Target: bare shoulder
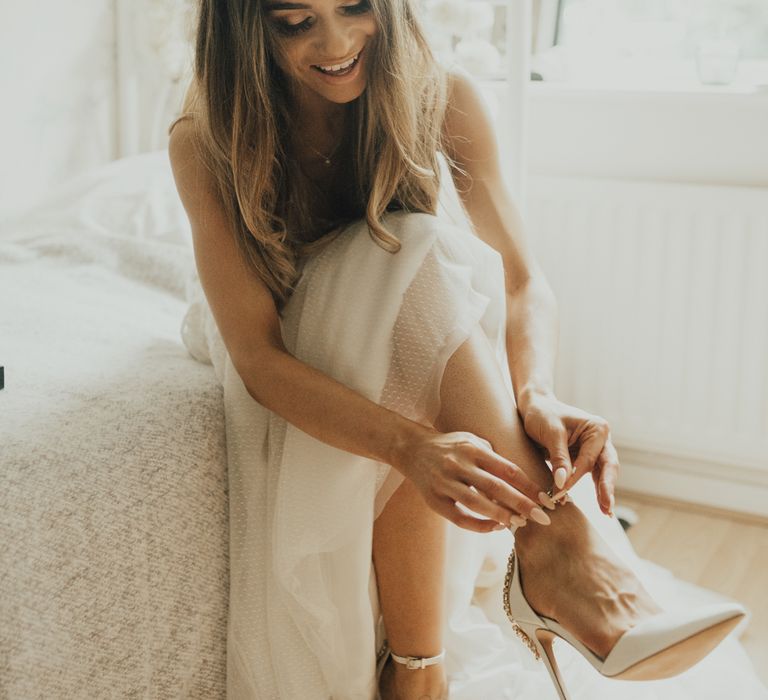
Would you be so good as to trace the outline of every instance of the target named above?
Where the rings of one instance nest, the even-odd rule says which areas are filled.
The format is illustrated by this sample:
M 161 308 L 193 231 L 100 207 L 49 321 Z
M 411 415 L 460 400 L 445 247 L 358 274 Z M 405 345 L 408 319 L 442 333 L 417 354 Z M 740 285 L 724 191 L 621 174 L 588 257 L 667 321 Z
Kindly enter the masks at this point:
M 283 348 L 278 317 L 274 301 L 267 285 L 245 265 L 237 246 L 238 232 L 234 230 L 224 207 L 214 177 L 202 159 L 194 123 L 188 119 L 177 123 L 171 132 L 168 146 L 169 156 L 177 189 L 191 224 L 195 260 L 201 284 L 226 347 L 241 378 L 253 377 L 264 347 Z
M 455 64 L 446 69 L 449 107 L 460 110 L 464 107 L 468 106 L 475 100 L 482 100 L 480 88 L 475 78 L 467 71 L 463 68 Z
M 175 124 L 170 134 L 168 146 L 169 157 L 174 177 L 179 194 L 186 209 L 191 214 L 190 208 L 194 208 L 195 203 L 199 201 L 201 196 L 212 191 L 212 178 L 200 157 L 195 126 L 192 119 L 183 119 Z
M 447 106 L 443 126 L 443 139 L 447 153 L 461 167 L 478 175 L 486 169 L 498 167 L 498 145 L 492 115 L 477 80 L 461 67 L 451 67 L 447 72 Z
M 185 118 L 176 121 L 172 127 L 169 138 L 169 152 L 172 164 L 191 154 L 196 147 L 195 142 L 195 126 L 192 118 Z

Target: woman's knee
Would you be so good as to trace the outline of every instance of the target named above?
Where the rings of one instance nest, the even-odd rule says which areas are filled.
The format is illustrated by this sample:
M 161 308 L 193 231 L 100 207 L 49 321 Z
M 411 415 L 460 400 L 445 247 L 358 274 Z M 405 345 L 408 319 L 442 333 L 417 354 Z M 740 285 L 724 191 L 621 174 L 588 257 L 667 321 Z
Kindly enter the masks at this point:
M 447 521 L 429 507 L 415 483 L 410 479 L 405 479 L 390 497 L 380 515 L 375 521 L 374 528 L 380 532 L 393 528 L 399 529 L 404 528 L 412 528 L 423 533 L 425 528 L 433 527 L 442 528 Z

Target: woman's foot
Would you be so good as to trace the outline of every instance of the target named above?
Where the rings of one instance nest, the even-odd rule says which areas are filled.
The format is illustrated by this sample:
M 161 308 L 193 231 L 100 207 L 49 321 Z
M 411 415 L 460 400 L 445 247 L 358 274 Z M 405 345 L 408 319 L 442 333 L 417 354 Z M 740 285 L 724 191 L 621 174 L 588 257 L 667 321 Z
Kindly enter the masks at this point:
M 380 696 L 382 700 L 447 700 L 449 696 L 447 678 L 443 664 L 434 664 L 423 669 L 408 669 L 405 665 L 397 663 L 390 657 L 383 668 L 379 681 Z
M 662 611 L 632 571 L 618 558 L 581 511 L 572 501 L 548 512 L 552 522 L 548 527 L 531 522 L 515 532 L 515 551 L 519 560 L 523 592 L 531 607 L 537 612 L 558 622 L 601 658 L 605 657 L 624 633 L 648 616 Z

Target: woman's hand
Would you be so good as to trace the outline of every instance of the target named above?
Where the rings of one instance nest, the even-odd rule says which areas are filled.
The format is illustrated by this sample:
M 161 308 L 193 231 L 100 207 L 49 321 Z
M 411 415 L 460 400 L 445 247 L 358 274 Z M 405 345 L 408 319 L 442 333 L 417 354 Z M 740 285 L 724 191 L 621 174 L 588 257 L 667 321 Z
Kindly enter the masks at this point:
M 611 440 L 609 425 L 605 419 L 564 403 L 550 393 L 532 393 L 526 396 L 520 410 L 526 434 L 544 449 L 546 458 L 550 461 L 554 474 L 555 485 L 560 491 L 555 493 L 556 497 L 568 490 L 587 472 L 591 472 L 595 486 L 598 504 L 604 514 L 613 516 L 615 482 L 618 476 L 619 464 L 617 452 Z
M 539 522 L 549 520 L 538 505 L 538 494 L 541 490 L 517 465 L 495 453 L 488 441 L 472 433 L 461 431 L 443 433 L 423 425 L 424 430 L 417 433 L 407 444 L 402 446 L 391 464 L 415 483 L 427 503 L 433 510 L 458 526 L 475 532 L 487 532 L 514 524 L 520 526 L 525 524 L 524 518 L 532 517 Z M 487 520 L 471 516 L 460 509 L 458 503 L 478 514 L 486 516 Z M 530 515 L 534 509 L 540 511 L 534 516 Z

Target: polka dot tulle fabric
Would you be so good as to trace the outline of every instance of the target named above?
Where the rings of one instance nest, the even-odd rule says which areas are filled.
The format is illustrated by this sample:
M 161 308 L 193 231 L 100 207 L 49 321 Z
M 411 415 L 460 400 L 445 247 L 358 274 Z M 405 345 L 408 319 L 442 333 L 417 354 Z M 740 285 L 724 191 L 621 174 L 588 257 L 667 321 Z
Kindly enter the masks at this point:
M 375 658 L 384 638 L 371 551 L 373 521 L 404 477 L 388 466 L 338 449 L 313 438 L 256 402 L 247 392 L 222 343 L 208 309 L 184 328 L 187 347 L 206 342 L 217 351 L 209 353 L 224 390 L 227 435 L 230 522 L 230 583 L 227 652 L 227 695 L 230 700 L 372 700 L 376 698 Z M 282 318 L 283 340 L 290 353 L 375 402 L 420 422 L 430 422 L 439 412 L 439 386 L 446 361 L 478 324 L 483 329 L 501 365 L 505 366 L 505 287 L 501 255 L 470 232 L 436 216 L 398 211 L 386 213 L 385 225 L 401 241 L 402 249 L 393 255 L 374 243 L 364 222 L 354 222 L 304 265 L 302 276 Z M 503 614 L 501 597 L 506 559 L 513 542 L 509 531 L 478 535 L 448 524 L 445 648 L 452 700 L 555 697 L 548 676 L 514 634 Z M 561 664 L 574 698 L 720 698 L 724 688 L 734 697 L 761 698 L 751 676 L 738 674 L 746 662 L 739 643 L 728 640 L 702 664 L 680 677 L 651 684 L 608 681 L 565 652 Z M 706 596 L 636 557 L 617 522 L 608 520 L 593 507 L 591 492 L 573 493 L 600 531 L 628 560 L 662 601 Z

